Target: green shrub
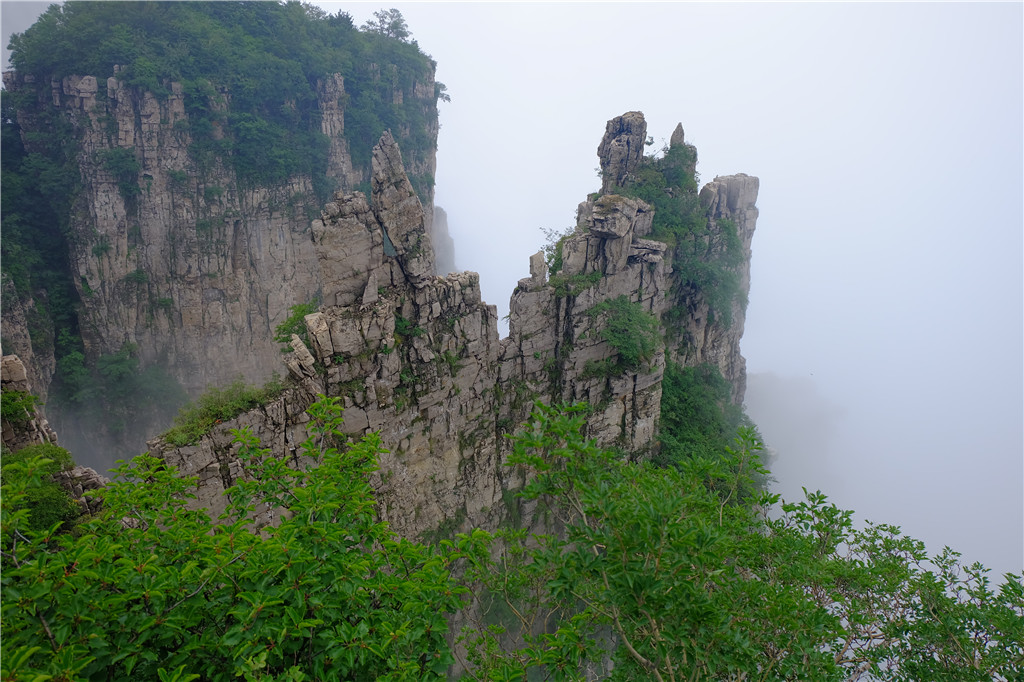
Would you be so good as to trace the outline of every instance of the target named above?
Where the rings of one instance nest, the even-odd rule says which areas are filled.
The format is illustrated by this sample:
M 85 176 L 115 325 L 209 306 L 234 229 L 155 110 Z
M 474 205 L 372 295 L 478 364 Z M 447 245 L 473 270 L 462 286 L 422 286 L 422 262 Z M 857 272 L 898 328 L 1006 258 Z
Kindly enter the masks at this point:
M 148 275 L 146 271 L 141 268 L 127 274 L 124 278 L 124 282 L 135 284 L 145 284 L 148 280 Z
M 421 327 L 408 320 L 400 315 L 396 315 L 395 322 L 395 329 L 396 343 L 404 339 L 419 337 L 425 335 L 425 330 Z
M 600 333 L 601 338 L 610 344 L 618 354 L 617 365 L 620 372 L 638 369 L 642 363 L 651 359 L 659 345 L 660 326 L 657 319 L 650 313 L 644 310 L 639 303 L 633 302 L 625 295 L 604 301 L 592 307 L 587 313 L 593 318 L 606 314 L 606 321 Z
M 0 470 L 0 479 L 5 484 L 9 483 L 11 466 L 15 464 L 24 464 L 36 458 L 46 458 L 41 470 L 44 475 L 37 484 L 26 489 L 26 496 L 15 509 L 28 509 L 28 525 L 32 530 L 41 531 L 51 528 L 59 523 L 66 529 L 80 516 L 81 511 L 77 503 L 66 490 L 53 481 L 50 476 L 60 471 L 70 469 L 74 464 L 70 454 L 66 449 L 47 443 L 28 445 L 13 453 L 4 453 Z
M 99 238 L 96 244 L 93 245 L 91 250 L 94 256 L 98 258 L 110 252 L 112 248 L 108 237 L 104 235 Z
M 291 350 L 289 345 L 293 334 L 297 335 L 305 344 L 309 344 L 308 333 L 304 319 L 306 315 L 312 314 L 318 310 L 318 301 L 314 299 L 308 303 L 295 305 L 290 308 L 290 315 L 275 328 L 274 340 L 283 343 L 282 352 L 287 352 Z
M 113 175 L 118 184 L 119 191 L 124 199 L 127 200 L 141 193 L 141 189 L 138 184 L 138 174 L 141 170 L 141 165 L 136 157 L 134 148 L 125 148 L 118 147 L 98 151 L 98 159 L 106 170 Z
M 700 458 L 719 460 L 742 428 L 757 432 L 740 406 L 731 402 L 732 387 L 715 364 L 705 363 L 692 367 L 684 367 L 674 363 L 668 363 L 663 377 L 659 435 L 660 449 L 652 461 L 659 466 L 681 466 L 686 462 Z M 752 487 L 743 487 L 741 497 L 748 497 L 766 486 L 767 480 L 764 475 L 754 474 Z
M 743 261 L 743 252 L 735 224 L 727 220 L 719 220 L 713 227 L 709 222 L 706 211 L 701 205 L 697 193 L 697 176 L 693 171 L 696 161 L 696 149 L 689 145 L 679 145 L 665 150 L 662 158 L 645 157 L 624 187 L 615 190 L 623 195 L 641 199 L 655 208 L 650 238 L 668 243 L 671 248 L 674 269 L 680 284 L 701 294 L 715 318 L 727 327 L 731 324 L 733 303 L 745 306 L 746 302 L 740 286 L 740 277 L 736 269 Z
M 161 436 L 175 446 L 183 446 L 195 443 L 218 423 L 231 419 L 248 410 L 264 404 L 280 395 L 285 387 L 281 381 L 274 379 L 261 387 L 248 385 L 240 378 L 225 388 L 212 387 L 197 399 L 198 400 L 183 407 L 175 418 L 173 427 Z
M 540 228 L 545 236 L 545 243 L 542 248 L 545 255 L 545 259 L 549 269 L 549 273 L 552 277 L 559 272 L 563 265 L 562 247 L 567 239 L 573 235 L 575 231 L 575 227 L 571 226 L 561 231 L 547 228 Z
M 371 479 L 382 451 L 379 436 L 371 435 L 350 446 L 335 443 L 341 424 L 339 399 L 323 399 L 308 408 L 310 437 L 294 452 L 312 466 L 292 468 L 292 456 L 263 449 L 248 430 L 236 432 L 237 456 L 244 473 L 225 492 L 225 513 L 219 520 L 187 503 L 196 483 L 157 458 L 141 455 L 119 467 L 117 479 L 103 491 L 105 513 L 80 526 L 78 534 L 58 539 L 32 531 L 14 508 L 32 482 L 28 471 L 4 484 L 0 500 L 4 521 L 0 534 L 3 574 L 2 630 L 3 678 L 14 680 L 176 680 L 443 680 L 454 659 L 446 636 L 450 615 L 461 607 L 466 591 L 455 570 L 467 554 L 487 551 L 487 535 L 481 532 L 432 548 L 398 537 L 380 517 Z M 272 528 L 253 529 L 251 518 L 257 504 L 286 508 Z
M 555 274 L 550 277 L 549 284 L 554 287 L 556 296 L 562 297 L 571 296 L 576 296 L 583 291 L 594 286 L 600 281 L 604 274 L 600 270 L 585 274 L 581 273 L 569 276 L 561 274 Z
M 2 420 L 12 425 L 25 425 L 35 416 L 35 405 L 39 403 L 38 397 L 23 391 L 8 391 L 3 392 L 0 396 L 2 403 Z

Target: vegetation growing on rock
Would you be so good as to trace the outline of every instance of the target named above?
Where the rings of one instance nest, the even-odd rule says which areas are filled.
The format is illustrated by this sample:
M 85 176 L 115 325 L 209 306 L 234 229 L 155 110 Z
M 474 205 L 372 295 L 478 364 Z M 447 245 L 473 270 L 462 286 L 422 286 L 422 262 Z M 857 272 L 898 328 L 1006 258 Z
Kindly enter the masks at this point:
M 135 423 L 155 431 L 167 423 L 151 416 L 147 399 L 97 405 L 110 391 L 83 393 L 87 383 L 99 381 L 101 355 L 118 355 L 122 342 L 136 343 L 140 368 L 172 360 L 171 373 L 192 394 L 241 372 L 253 380 L 264 378 L 254 357 L 274 348 L 262 334 L 253 353 L 218 364 L 205 349 L 224 346 L 242 347 L 241 332 L 274 327 L 287 307 L 317 292 L 315 268 L 297 265 L 304 273 L 266 296 L 251 279 L 274 289 L 273 274 L 223 265 L 229 230 L 249 238 L 254 224 L 303 247 L 310 242 L 300 237 L 339 184 L 347 188 L 370 176 L 370 148 L 387 128 L 402 142 L 413 185 L 427 203 L 432 196 L 438 101 L 447 98 L 443 84 L 433 82 L 435 63 L 412 41 L 399 12 L 386 12 L 387 30 L 358 30 L 344 11 L 333 14 L 300 2 L 84 3 L 51 6 L 30 29 L 12 38 L 12 72 L 2 95 L 4 327 L 27 326 L 30 332 L 3 346 L 28 358 L 32 350 L 47 368 L 34 378 L 41 393 L 50 391 L 51 417 L 59 424 L 97 424 L 83 404 L 118 413 L 120 425 L 79 439 L 90 444 L 111 435 L 101 448 L 137 453 L 143 438 L 127 434 Z M 255 316 L 245 324 L 235 325 L 239 303 Z M 175 386 L 177 395 L 165 397 L 171 414 L 184 399 Z M 8 320 L 17 303 L 26 309 L 25 319 Z M 225 307 L 219 314 L 207 315 L 211 303 Z M 241 266 L 245 256 L 237 253 L 230 265 Z M 242 237 L 234 246 L 255 251 Z M 181 326 L 189 331 L 174 335 L 166 330 Z
M 707 212 L 700 202 L 695 171 L 697 152 L 692 145 L 679 143 L 664 149 L 660 157 L 643 157 L 619 190 L 623 195 L 642 199 L 654 208 L 651 238 L 669 243 L 672 247 L 673 265 L 679 274 L 680 283 L 701 293 L 716 316 L 728 326 L 732 320 L 732 305 L 737 302 L 745 306 L 746 301 L 736 269 L 743 259 L 743 253 L 733 222 L 727 220 L 717 221 L 712 230 Z
M 854 526 L 851 512 L 834 507 L 819 491 L 801 502 L 779 504 L 778 496 L 763 493 L 742 504 L 743 491 L 755 488 L 761 445 L 752 430 L 742 429 L 733 445 L 710 457 L 698 455 L 676 468 L 659 469 L 615 457 L 579 436 L 585 420 L 579 408 L 565 412 L 538 404 L 526 428 L 517 435 L 512 461 L 534 475 L 522 493 L 565 533 L 538 536 L 519 531 L 498 533 L 509 549 L 497 565 L 487 554 L 474 557 L 471 575 L 484 585 L 499 622 L 465 631 L 474 680 L 523 679 L 525 671 L 556 679 L 583 679 L 587 672 L 612 664 L 611 679 L 698 680 L 1014 680 L 1024 673 L 1024 576 L 1009 573 L 1001 587 L 993 588 L 981 565 L 964 566 L 949 548 L 929 558 L 922 544 L 888 525 Z
M 174 418 L 174 426 L 161 436 L 170 443 L 177 446 L 189 445 L 196 442 L 217 424 L 235 417 L 250 409 L 263 405 L 279 395 L 284 389 L 283 383 L 275 379 L 262 386 L 251 386 L 239 379 L 225 387 L 211 387 L 196 400 L 184 406 Z
M 85 522 L 73 536 L 30 526 L 24 496 L 39 485 L 47 463 L 36 457 L 4 467 L 0 544 L 4 592 L 0 665 L 5 679 L 129 677 L 141 680 L 238 679 L 441 679 L 459 651 L 465 680 L 581 679 L 598 669 L 617 679 L 1013 680 L 1024 674 L 1024 587 L 1018 574 L 993 589 L 981 565 L 964 567 L 949 549 L 929 558 L 920 543 L 883 524 L 855 528 L 851 513 L 832 506 L 820 492 L 768 514 L 779 498 L 762 493 L 751 505 L 740 501 L 759 465 L 760 443 L 748 429 L 716 459 L 699 457 L 667 470 L 622 460 L 581 437 L 584 408 L 537 407 L 516 440 L 510 462 L 530 472 L 523 496 L 534 501 L 563 535 L 531 535 L 522 530 L 460 534 L 431 546 L 400 539 L 380 520 L 368 480 L 381 447 L 376 436 L 343 447 L 337 400 L 324 399 L 309 408 L 314 427 L 300 452 L 313 466 L 291 469 L 292 457 L 263 450 L 249 433 L 236 433 L 247 473 L 228 490 L 229 507 L 219 523 L 187 506 L 191 481 L 144 455 L 120 468 L 123 480 L 104 489 L 104 514 Z M 469 587 L 482 598 L 456 652 L 446 638 L 446 616 L 465 605 Z M 261 504 L 289 510 L 278 524 L 254 530 L 249 515 Z
M 605 300 L 591 308 L 587 313 L 592 317 L 604 315 L 606 319 L 599 334 L 617 353 L 616 366 L 621 371 L 638 369 L 641 363 L 651 359 L 658 347 L 660 327 L 657 319 L 635 302 L 631 301 L 625 296 L 620 296 L 614 299 Z
M 70 453 L 63 448 L 49 443 L 38 443 L 23 447 L 12 453 L 4 450 L 0 478 L 5 484 L 11 482 L 11 477 L 20 475 L 21 467 L 34 460 L 45 459 L 45 463 L 39 466 L 41 477 L 38 482 L 25 490 L 24 497 L 10 506 L 13 511 L 22 511 L 26 515 L 25 526 L 33 531 L 48 531 L 54 528 L 68 530 L 81 513 L 77 504 L 64 489 L 52 480 L 51 475 L 71 468 L 73 463 Z
M 345 77 L 346 134 L 355 163 L 367 165 L 371 147 L 385 128 L 409 130 L 410 139 L 405 142 L 410 152 L 434 145 L 429 133 L 437 111 L 424 111 L 417 102 L 394 102 L 390 96 L 392 88 L 411 89 L 413 82 L 430 82 L 434 64 L 408 37 L 408 29 L 400 33 L 373 30 L 359 31 L 345 11 L 332 15 L 315 6 L 294 1 L 245 3 L 87 2 L 51 6 L 30 29 L 11 38 L 11 63 L 20 74 L 35 76 L 42 84 L 71 75 L 115 76 L 125 84 L 167 97 L 171 81 L 183 83 L 190 128 L 199 152 L 232 159 L 241 179 L 259 184 L 283 180 L 299 173 L 322 176 L 326 161 L 326 143 L 319 129 L 317 83 L 335 72 Z M 210 104 L 230 96 L 230 110 Z

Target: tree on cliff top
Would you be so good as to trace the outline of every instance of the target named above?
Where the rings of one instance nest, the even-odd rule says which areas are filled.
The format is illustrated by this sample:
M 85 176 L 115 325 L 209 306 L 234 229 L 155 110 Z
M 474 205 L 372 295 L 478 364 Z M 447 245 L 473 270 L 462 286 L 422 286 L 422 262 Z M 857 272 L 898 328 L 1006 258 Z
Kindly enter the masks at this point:
M 393 8 L 386 10 L 382 9 L 373 13 L 374 19 L 370 19 L 360 28 L 365 31 L 377 33 L 388 38 L 392 38 L 407 42 L 411 35 L 403 16 L 398 9 Z

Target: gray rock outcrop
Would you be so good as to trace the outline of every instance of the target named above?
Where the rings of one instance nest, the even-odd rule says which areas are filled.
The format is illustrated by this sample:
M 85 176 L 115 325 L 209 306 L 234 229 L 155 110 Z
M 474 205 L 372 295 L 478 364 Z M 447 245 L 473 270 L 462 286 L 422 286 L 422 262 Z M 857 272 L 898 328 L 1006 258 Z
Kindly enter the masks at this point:
M 646 122 L 642 112 L 629 112 L 611 120 L 607 124 L 606 131 L 598 149 L 602 180 L 601 194 L 605 194 L 624 184 L 627 175 L 633 171 L 643 156 L 647 134 Z
M 402 535 L 416 536 L 446 524 L 457 529 L 496 526 L 509 512 L 507 491 L 523 483 L 516 473 L 503 466 L 509 450 L 507 435 L 527 416 L 533 402 L 589 402 L 588 435 L 602 445 L 618 445 L 639 456 L 655 447 L 666 356 L 687 363 L 714 362 L 731 381 L 740 382 L 733 399 L 741 400 L 744 368 L 739 349 L 743 310 L 738 304 L 731 327 L 714 319 L 700 294 L 679 285 L 667 244 L 649 238 L 654 212 L 644 201 L 605 193 L 580 204 L 575 232 L 561 242 L 561 269 L 551 273 L 541 253 L 535 254 L 511 297 L 508 338 L 498 339 L 496 308 L 481 301 L 478 274 L 467 272 L 432 277 L 410 245 L 426 237 L 422 209 L 404 193 L 393 139 L 385 135 L 373 155 L 382 159 L 370 202 L 360 193 L 338 192 L 311 227 L 325 296 L 320 310 L 305 317 L 309 345 L 295 337 L 285 363 L 295 385 L 272 402 L 218 426 L 195 445 L 178 448 L 156 438 L 149 449 L 185 474 L 199 476 L 196 504 L 217 512 L 223 509 L 222 491 L 242 474 L 229 429 L 248 427 L 272 451 L 294 459 L 306 435 L 304 410 L 320 393 L 343 399 L 345 432 L 352 438 L 378 431 L 385 449 L 375 481 L 383 515 Z M 659 320 L 671 309 L 689 311 L 649 357 L 628 370 L 616 362 L 618 353 L 603 333 L 609 318 L 598 305 L 623 298 Z M 756 218 L 756 179 L 741 175 L 716 178 L 701 195 L 709 217 L 708 248 L 714 250 L 721 220 L 735 221 L 747 256 Z M 610 121 L 603 144 L 602 168 L 628 167 L 620 140 L 625 123 Z M 626 114 L 635 140 L 646 134 L 642 114 Z M 258 521 L 272 523 L 274 510 L 263 509 Z M 425 269 L 408 267 L 417 256 Z

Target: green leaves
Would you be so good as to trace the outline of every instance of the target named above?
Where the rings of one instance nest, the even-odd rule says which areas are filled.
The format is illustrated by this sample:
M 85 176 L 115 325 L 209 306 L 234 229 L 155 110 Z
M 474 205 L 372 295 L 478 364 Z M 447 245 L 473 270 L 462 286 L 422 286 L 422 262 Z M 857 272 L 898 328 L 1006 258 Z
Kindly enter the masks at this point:
M 837 508 L 819 491 L 773 511 L 774 495 L 742 498 L 759 469 L 757 436 L 748 428 L 716 459 L 697 457 L 665 470 L 616 458 L 584 438 L 585 408 L 537 406 L 524 430 L 514 438 L 509 463 L 530 473 L 521 495 L 534 507 L 533 531 L 506 529 L 492 535 L 478 529 L 430 547 L 397 537 L 378 519 L 369 479 L 381 449 L 377 436 L 345 446 L 338 399 L 322 398 L 310 408 L 310 436 L 299 450 L 310 469 L 293 469 L 244 431 L 236 433 L 242 469 L 219 525 L 191 505 L 191 480 L 145 454 L 121 465 L 118 480 L 103 490 L 104 514 L 63 535 L 58 524 L 33 530 L 23 501 L 46 477 L 51 464 L 37 456 L 5 461 L 0 511 L 1 675 L 5 679 L 271 680 L 427 680 L 444 678 L 454 660 L 446 638 L 448 623 L 471 586 L 477 597 L 464 613 L 473 624 L 459 638 L 466 675 L 475 680 L 586 679 L 614 664 L 612 679 L 846 680 L 865 675 L 888 680 L 1016 680 L 1024 673 L 1024 586 L 1015 574 L 994 590 L 983 566 L 963 566 L 950 549 L 929 558 L 923 545 L 888 525 L 855 525 L 851 512 Z M 275 523 L 252 529 L 256 509 L 273 511 Z
M 604 325 L 600 332 L 601 338 L 610 344 L 618 354 L 618 366 L 621 371 L 638 369 L 641 363 L 650 360 L 658 347 L 660 328 L 658 320 L 638 303 L 630 301 L 627 296 L 620 296 L 614 299 L 605 300 L 591 308 L 588 313 L 591 317 L 604 316 Z
M 3 494 L 2 672 L 5 679 L 44 679 L 69 673 L 69 678 L 202 679 L 439 679 L 453 660 L 444 638 L 448 615 L 460 605 L 462 589 L 451 579 L 452 563 L 467 551 L 482 552 L 483 535 L 431 549 L 396 537 L 377 519 L 368 479 L 381 448 L 376 437 L 340 448 L 340 406 L 325 398 L 311 408 L 311 437 L 301 446 L 301 458 L 320 464 L 304 471 L 292 470 L 245 432 L 237 433 L 245 475 L 226 492 L 230 499 L 228 515 L 216 526 L 204 511 L 190 509 L 192 479 L 181 478 L 156 458 L 140 456 L 118 468 L 119 480 L 104 489 L 104 517 L 87 522 L 76 537 L 30 530 L 17 506 L 25 491 L 40 481 L 42 463 L 13 464 L 16 476 L 5 476 Z M 250 516 L 257 506 L 276 508 L 277 525 L 252 531 Z
M 960 567 L 957 554 L 947 551 L 929 561 L 923 545 L 890 526 L 855 526 L 851 512 L 834 507 L 820 491 L 772 512 L 778 496 L 755 494 L 757 478 L 765 473 L 757 458 L 761 445 L 753 429 L 740 428 L 733 445 L 712 457 L 695 456 L 665 470 L 614 459 L 581 436 L 583 420 L 579 406 L 568 411 L 538 405 L 524 431 L 516 436 L 510 463 L 525 467 L 532 479 L 521 495 L 537 503 L 534 525 L 544 520 L 558 535 L 529 535 L 523 531 L 498 534 L 505 551 L 496 563 L 488 554 L 472 555 L 468 578 L 483 586 L 477 612 L 497 615 L 494 623 L 480 617 L 462 636 L 470 648 L 469 677 L 479 680 L 520 679 L 523 670 L 535 668 L 551 679 L 578 679 L 614 660 L 613 679 L 847 680 L 870 674 L 874 680 L 1012 680 L 1024 673 L 1024 592 L 1019 575 L 1010 575 L 998 592 L 991 590 L 982 566 Z

